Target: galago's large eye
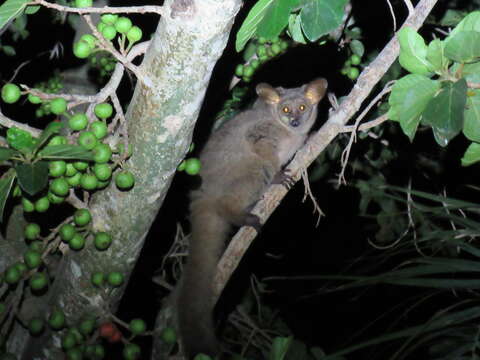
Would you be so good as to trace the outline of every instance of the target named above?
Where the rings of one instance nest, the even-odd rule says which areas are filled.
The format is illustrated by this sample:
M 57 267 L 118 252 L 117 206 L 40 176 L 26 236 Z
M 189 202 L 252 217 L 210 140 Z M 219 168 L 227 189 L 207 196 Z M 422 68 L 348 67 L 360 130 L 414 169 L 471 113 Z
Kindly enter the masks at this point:
M 282 109 L 283 112 L 285 113 L 289 113 L 290 112 L 290 108 L 288 106 L 284 106 Z
M 302 105 L 299 106 L 299 110 L 301 111 L 305 111 L 306 107 L 306 106 L 302 104 Z

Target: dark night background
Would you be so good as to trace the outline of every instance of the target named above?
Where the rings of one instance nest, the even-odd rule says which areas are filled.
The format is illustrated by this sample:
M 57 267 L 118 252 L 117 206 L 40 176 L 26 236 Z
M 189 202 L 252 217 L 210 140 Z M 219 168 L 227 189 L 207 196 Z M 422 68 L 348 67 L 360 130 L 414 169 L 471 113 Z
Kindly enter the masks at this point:
M 381 261 L 382 251 L 376 251 L 366 242 L 375 235 L 374 221 L 358 216 L 359 192 L 352 186 L 342 186 L 337 190 L 333 183 L 341 168 L 338 162 L 331 166 L 327 175 L 311 184 L 313 193 L 326 216 L 315 226 L 318 214 L 313 214 L 313 205 L 308 198 L 302 203 L 304 188 L 301 182 L 292 189 L 265 225 L 226 290 L 220 303 L 220 313 L 226 313 L 246 291 L 249 285 L 249 277 L 252 273 L 259 279 L 272 276 L 311 276 L 343 273 L 357 258 L 364 256 L 377 264 Z M 307 280 L 273 280 L 267 282 L 269 293 L 261 297 L 265 304 L 277 309 L 295 336 L 309 346 L 320 346 L 328 353 L 345 346 L 356 332 L 379 316 L 422 290 L 383 285 L 329 294 L 314 295 L 316 291 L 327 284 L 325 280 L 311 279 Z M 198 183 L 198 179 L 178 172 L 150 233 L 120 308 L 119 317 L 125 320 L 141 316 L 152 326 L 161 298 L 168 293 L 152 283 L 151 279 L 174 239 L 179 222 L 188 234 L 188 194 Z M 456 139 L 441 153 L 430 131 L 419 134 L 411 145 L 405 135 L 388 138 L 390 148 L 398 155 L 384 170 L 390 184 L 406 186 L 411 177 L 416 188 L 436 192 L 446 188 L 450 195 L 474 201 L 462 184 L 476 182 L 476 167 L 461 168 L 458 160 L 466 147 L 464 139 Z M 81 63 L 71 55 L 71 44 L 74 33 L 69 27 L 51 23 L 48 11 L 42 9 L 37 15 L 29 18 L 30 37 L 19 44 L 15 59 L 0 55 L 1 79 L 9 79 L 18 65 L 27 60 L 33 61 L 18 72 L 15 82 L 32 85 L 49 77 L 40 69 L 65 69 Z M 328 43 L 323 46 L 313 45 L 297 47 L 269 63 L 253 77 L 251 89 L 259 82 L 266 82 L 276 86 L 297 87 L 319 76 L 327 77 L 330 90 L 339 98 L 350 92 L 353 82 L 339 73 L 348 55 L 345 50 L 339 50 L 336 44 Z M 247 0 L 237 20 L 227 49 L 215 68 L 193 139 L 196 146 L 193 156 L 197 155 L 209 134 L 216 113 L 221 110 L 223 102 L 229 98 L 228 86 L 235 67 L 242 57 L 234 52 L 234 35 L 252 4 Z M 385 0 L 358 0 L 353 3 L 356 26 L 361 27 L 366 54 L 382 48 L 392 36 L 392 19 Z M 446 170 L 436 175 L 434 182 L 420 171 L 414 155 L 419 153 L 431 154 L 442 162 Z M 393 320 L 387 317 L 377 322 L 359 337 L 353 339 L 350 344 L 384 333 Z M 432 315 L 420 307 L 399 321 L 401 326 L 419 323 Z M 65 58 L 50 60 L 44 55 L 32 59 L 32 54 L 39 54 L 53 47 L 56 42 L 63 42 Z M 148 16 L 130 16 L 147 34 L 155 29 L 157 17 Z M 351 156 L 352 161 L 361 161 L 368 146 L 360 141 L 354 145 Z M 120 97 L 127 103 L 133 85 L 127 77 L 122 84 Z M 405 11 L 401 1 L 393 1 L 398 24 L 402 24 Z M 320 107 L 319 125 L 326 120 L 329 105 L 325 99 Z M 23 109 L 25 119 L 31 118 L 35 107 L 26 103 Z M 446 4 L 438 4 L 433 16 L 440 16 L 446 9 Z M 370 359 L 374 356 L 368 349 L 354 359 Z M 347 181 L 354 181 L 357 175 L 351 169 L 346 172 Z M 10 113 L 6 106 L 1 109 L 8 116 L 19 120 L 18 113 Z M 124 1 L 123 5 L 142 5 L 145 1 Z M 345 134 L 337 142 L 343 148 L 348 140 Z M 378 267 L 377 271 L 387 270 L 392 265 L 387 263 Z M 427 37 L 431 29 L 427 23 L 422 32 Z M 122 5 L 122 1 L 113 1 L 111 5 Z M 376 352 L 377 358 L 382 358 L 381 353 Z M 7 33 L 5 43 L 10 39 Z

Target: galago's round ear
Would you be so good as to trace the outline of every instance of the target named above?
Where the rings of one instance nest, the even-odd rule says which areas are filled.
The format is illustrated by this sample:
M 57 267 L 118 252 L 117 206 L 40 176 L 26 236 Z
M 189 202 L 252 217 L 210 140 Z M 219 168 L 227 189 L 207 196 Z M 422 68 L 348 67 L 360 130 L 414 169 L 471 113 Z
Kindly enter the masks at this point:
M 312 104 L 317 104 L 325 95 L 328 85 L 328 83 L 326 79 L 322 78 L 319 78 L 314 80 L 308 84 L 305 90 L 305 96 L 309 101 Z
M 256 91 L 259 97 L 263 99 L 266 103 L 271 104 L 276 104 L 280 102 L 280 96 L 276 90 L 271 86 L 265 83 L 261 83 L 256 86 Z

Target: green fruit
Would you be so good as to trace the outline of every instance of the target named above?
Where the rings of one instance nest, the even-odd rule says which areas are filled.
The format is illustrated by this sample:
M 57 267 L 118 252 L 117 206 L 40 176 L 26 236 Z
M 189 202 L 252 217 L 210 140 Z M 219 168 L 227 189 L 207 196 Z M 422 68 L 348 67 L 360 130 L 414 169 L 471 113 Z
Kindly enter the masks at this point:
M 49 174 L 53 177 L 59 177 L 64 175 L 66 171 L 67 167 L 67 165 L 65 161 L 59 160 L 57 161 L 50 161 L 49 164 Z
M 76 230 L 74 226 L 70 224 L 64 224 L 60 227 L 59 232 L 59 234 L 61 239 L 66 242 L 70 241 L 72 239 L 76 232 Z
M 99 143 L 93 150 L 93 160 L 97 163 L 107 163 L 111 158 L 112 153 L 111 149 L 108 144 Z
M 263 56 L 266 56 L 267 54 L 267 50 L 265 46 L 263 45 L 259 45 L 256 50 L 256 52 L 259 58 Z
M 139 346 L 138 345 L 133 343 L 130 343 L 125 345 L 122 354 L 124 359 L 127 360 L 132 360 L 139 359 L 141 354 L 141 350 Z
M 27 240 L 33 240 L 37 239 L 40 234 L 40 232 L 41 230 L 39 225 L 35 223 L 30 223 L 25 226 L 24 235 Z
M 69 185 L 65 178 L 61 177 L 62 178 L 57 178 L 51 181 L 50 186 L 49 188 L 52 193 L 58 196 L 64 197 L 65 196 L 69 193 Z
M 112 173 L 112 169 L 111 168 L 108 164 L 102 164 L 96 163 L 93 167 L 93 171 L 98 180 L 103 181 L 105 181 L 111 178 Z
M 8 284 L 12 285 L 17 283 L 20 279 L 22 275 L 21 271 L 14 265 L 10 265 L 12 266 L 8 267 L 4 274 L 4 281 Z
M 90 318 L 82 321 L 79 325 L 79 331 L 84 335 L 88 335 L 92 333 L 95 328 L 95 319 Z
M 43 251 L 43 243 L 40 241 L 32 241 L 29 246 L 29 250 L 31 250 L 40 253 Z
M 253 76 L 253 75 L 255 71 L 253 67 L 248 65 L 244 67 L 244 75 L 245 77 L 249 77 Z
M 84 148 L 88 150 L 92 150 L 98 143 L 97 139 L 93 133 L 89 131 L 85 131 L 80 134 L 80 135 L 77 141 L 79 145 L 83 146 Z
M 95 347 L 95 358 L 98 359 L 103 359 L 105 356 L 105 352 L 104 347 L 100 344 L 96 344 Z
M 66 359 L 69 360 L 81 360 L 85 357 L 83 357 L 83 352 L 81 347 L 77 347 L 75 348 L 69 349 L 66 354 Z
M 80 179 L 80 183 L 81 187 L 85 190 L 91 191 L 96 189 L 98 184 L 98 180 L 95 175 L 91 174 L 82 174 Z
M 142 30 L 137 26 L 132 26 L 128 31 L 126 34 L 127 38 L 130 42 L 130 43 L 134 43 L 138 41 L 142 38 Z
M 25 264 L 26 264 L 28 268 L 33 269 L 39 266 L 42 262 L 42 257 L 40 253 L 31 250 L 27 250 L 23 256 Z
M 70 177 L 67 177 L 66 180 L 70 187 L 75 187 L 79 186 L 81 181 L 82 175 L 81 173 L 77 172 L 76 174 Z
M 48 278 L 46 274 L 44 273 L 38 272 L 33 274 L 30 278 L 29 283 L 31 289 L 37 291 L 44 289 L 47 286 L 48 282 Z
M 63 136 L 57 135 L 53 137 L 52 137 L 50 141 L 49 141 L 47 145 L 49 146 L 58 145 L 63 145 L 67 144 L 67 139 Z
M 88 44 L 92 50 L 95 48 L 96 42 L 97 40 L 93 35 L 89 34 L 85 34 L 80 37 L 80 41 L 82 41 Z
M 55 194 L 50 191 L 47 193 L 47 197 L 51 204 L 59 204 L 65 201 L 65 197 L 59 196 Z
M 93 0 L 75 0 L 75 7 L 79 8 L 92 7 Z
M 134 186 L 135 180 L 135 179 L 132 173 L 128 171 L 124 170 L 119 172 L 115 175 L 115 183 L 117 187 L 121 190 L 125 190 L 129 189 Z
M 257 59 L 255 59 L 251 61 L 250 64 L 252 68 L 256 70 L 256 69 L 260 67 L 261 64 L 259 60 Z
M 95 135 L 98 140 L 102 139 L 107 135 L 108 131 L 107 125 L 102 121 L 94 121 L 90 126 L 90 131 Z
M 43 100 L 39 97 L 32 94 L 29 94 L 28 97 L 28 101 L 33 104 L 40 104 L 42 101 Z
M 62 310 L 54 310 L 50 315 L 48 321 L 48 323 L 52 329 L 56 330 L 60 330 L 61 329 L 65 326 L 65 316 Z
M 280 42 L 280 46 L 282 50 L 283 51 L 287 50 L 289 46 L 289 43 L 287 41 L 283 40 Z
M 102 22 L 99 22 L 97 25 L 97 30 L 101 33 L 102 33 L 103 29 L 108 25 Z
M 278 55 L 282 50 L 280 44 L 276 43 L 275 43 L 271 46 L 272 52 L 276 55 Z
M 77 169 L 74 167 L 72 163 L 67 163 L 66 166 L 65 176 L 69 177 L 73 176 L 77 173 Z M 88 164 L 87 165 L 88 167 Z
M 82 59 L 84 59 L 91 55 L 92 49 L 88 43 L 84 41 L 79 41 L 74 44 L 73 48 L 73 52 L 76 57 Z
M 347 75 L 349 79 L 354 80 L 358 78 L 359 74 L 359 69 L 355 67 L 351 67 L 348 71 Z
M 21 94 L 20 88 L 17 85 L 9 83 L 3 86 L 1 92 L 1 96 L 3 101 L 9 104 L 15 103 L 20 98 Z
M 84 226 L 91 222 L 91 218 L 92 219 L 90 211 L 87 209 L 83 208 L 75 211 L 74 216 L 74 221 L 77 226 Z
M 114 26 L 110 25 L 105 25 L 107 26 L 104 26 L 101 32 L 104 37 L 108 40 L 112 40 L 116 37 L 117 33 L 117 32 Z
M 85 171 L 88 167 L 89 166 L 88 162 L 84 161 L 77 161 L 73 163 L 73 167 L 77 170 L 80 171 Z
M 350 61 L 352 65 L 359 65 L 361 61 L 361 60 L 360 56 L 359 56 L 355 54 L 354 54 L 350 57 Z
M 76 345 L 76 338 L 74 334 L 70 332 L 67 332 L 65 336 L 62 339 L 62 347 L 64 350 L 68 350 L 72 348 Z
M 29 321 L 28 326 L 29 330 L 32 335 L 36 335 L 40 334 L 43 330 L 44 326 L 44 320 L 38 317 L 34 317 Z
M 22 262 L 16 262 L 14 265 L 21 274 L 22 276 L 27 270 L 27 266 Z
M 94 111 L 96 116 L 102 119 L 105 119 L 111 116 L 113 112 L 113 108 L 111 104 L 107 103 L 100 103 L 96 105 L 95 104 Z
M 4 303 L 0 303 L 0 315 L 5 311 L 6 307 Z
M 45 197 L 39 198 L 35 203 L 35 209 L 36 211 L 41 213 L 45 212 L 49 209 L 50 203 L 50 202 L 46 196 Z
M 140 319 L 136 318 L 138 319 L 133 319 L 131 320 L 129 325 L 129 329 L 134 335 L 138 335 L 146 331 L 146 325 L 144 320 Z
M 27 198 L 23 197 L 21 201 L 22 201 L 23 208 L 24 212 L 33 212 L 35 208 L 33 203 L 29 200 Z
M 263 44 L 267 43 L 267 39 L 264 37 L 259 37 L 257 41 L 258 41 L 259 44 Z
M 111 237 L 108 233 L 104 232 L 99 232 L 95 234 L 94 243 L 95 247 L 99 250 L 105 250 L 110 246 L 112 242 L 112 238 Z
M 116 287 L 121 285 L 124 281 L 124 275 L 119 272 L 112 272 L 107 275 L 107 280 L 110 285 Z
M 167 344 L 175 344 L 177 340 L 177 337 L 175 329 L 170 327 L 168 327 L 163 329 L 160 335 L 161 340 Z
M 238 77 L 242 77 L 244 73 L 244 68 L 243 64 L 240 64 L 236 66 L 235 71 L 235 75 Z
M 96 272 L 92 274 L 91 279 L 92 284 L 98 287 L 100 287 L 103 285 L 105 278 L 104 274 L 99 272 Z
M 53 99 L 50 103 L 50 109 L 53 114 L 59 115 L 64 113 L 67 109 L 67 103 L 65 99 L 61 98 L 55 98 L 57 99 Z
M 105 181 L 101 181 L 99 180 L 97 185 L 97 189 L 103 189 L 109 185 L 110 184 L 110 180 Z
M 85 245 L 85 238 L 80 234 L 76 233 L 73 237 L 68 243 L 71 249 L 76 250 L 81 250 Z
M 128 32 L 131 28 L 132 27 L 132 23 L 130 19 L 126 17 L 119 17 L 115 23 L 115 28 L 119 33 L 124 34 Z
M 87 127 L 88 123 L 88 119 L 85 113 L 76 113 L 68 120 L 68 124 L 71 129 L 75 131 L 78 131 L 83 130 Z
M 114 14 L 105 14 L 101 16 L 101 20 L 104 24 L 108 25 L 112 25 L 117 21 L 118 17 L 118 15 Z
M 185 171 L 187 174 L 192 175 L 197 175 L 199 172 L 201 168 L 201 163 L 199 159 L 197 158 L 190 158 L 186 160 Z

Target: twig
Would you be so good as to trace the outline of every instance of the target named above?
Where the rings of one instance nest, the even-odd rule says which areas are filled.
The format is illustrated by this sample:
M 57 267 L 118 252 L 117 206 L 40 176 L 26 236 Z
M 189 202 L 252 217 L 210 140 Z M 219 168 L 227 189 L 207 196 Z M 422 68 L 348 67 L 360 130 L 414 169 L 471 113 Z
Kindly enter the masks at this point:
M 28 4 L 31 5 L 41 5 L 48 8 L 54 9 L 58 11 L 64 12 L 81 14 L 100 13 L 102 14 L 109 13 L 113 14 L 118 13 L 138 13 L 142 14 L 147 13 L 154 13 L 160 15 L 165 15 L 165 8 L 162 6 L 150 6 L 146 5 L 142 6 L 115 7 L 105 6 L 101 8 L 97 7 L 75 8 L 75 7 L 64 6 L 52 3 L 42 0 L 34 0 Z
M 358 110 L 363 102 L 390 67 L 399 54 L 399 43 L 395 36 L 389 42 L 372 63 L 365 68 L 352 90 L 345 100 L 318 132 L 314 134 L 298 152 L 288 167 L 296 181 L 298 180 L 302 169 L 310 165 L 334 138 L 340 133 L 347 122 Z M 256 235 L 256 231 L 250 227 L 242 227 L 233 238 L 219 263 L 214 285 L 216 296 L 220 294 L 228 280 Z M 265 193 L 262 198 L 256 205 L 252 212 L 256 214 L 261 218 L 262 222 L 266 221 L 271 214 L 279 204 L 287 192 L 284 186 L 278 185 L 272 185 Z M 416 30 L 420 27 L 438 0 L 420 0 L 413 12 L 407 19 L 403 26 L 409 26 Z

